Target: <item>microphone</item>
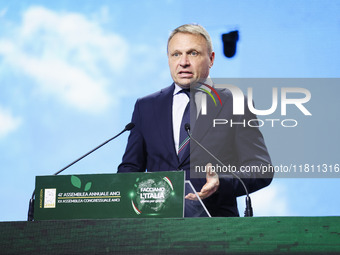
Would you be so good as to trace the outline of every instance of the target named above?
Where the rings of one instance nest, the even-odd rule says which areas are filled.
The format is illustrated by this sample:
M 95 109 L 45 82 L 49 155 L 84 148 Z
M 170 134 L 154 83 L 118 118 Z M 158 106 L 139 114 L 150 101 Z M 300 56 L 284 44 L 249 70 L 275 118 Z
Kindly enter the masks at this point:
M 95 151 L 101 147 L 108 143 L 112 140 L 116 138 L 126 131 L 129 131 L 135 127 L 135 124 L 131 122 L 132 123 L 128 123 L 122 131 L 115 136 L 109 139 L 95 148 L 90 151 L 71 163 L 55 173 L 54 175 L 58 175 L 59 174 L 68 168 Z M 28 221 L 32 221 L 34 218 L 34 203 L 35 189 L 29 202 L 28 219 Z
M 252 217 L 253 215 L 253 210 L 251 204 L 251 198 L 250 198 L 248 190 L 245 184 L 241 178 L 234 173 L 232 172 L 230 172 L 235 178 L 239 180 L 243 187 L 246 193 L 246 206 L 244 214 L 245 217 Z M 209 151 L 194 138 L 193 138 L 191 133 L 190 130 L 190 125 L 191 124 L 187 123 L 185 125 L 185 130 L 187 131 L 188 135 L 190 138 L 192 140 L 200 147 L 206 152 L 213 158 L 221 165 L 225 167 L 226 167 L 225 164 L 224 164 Z

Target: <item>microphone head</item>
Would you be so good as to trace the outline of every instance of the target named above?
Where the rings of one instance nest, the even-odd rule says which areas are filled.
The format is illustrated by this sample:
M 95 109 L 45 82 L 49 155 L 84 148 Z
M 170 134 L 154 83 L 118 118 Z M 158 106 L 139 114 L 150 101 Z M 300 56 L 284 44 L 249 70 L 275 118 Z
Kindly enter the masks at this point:
M 190 131 L 190 124 L 188 123 L 186 123 L 185 126 L 184 126 L 186 131 Z
M 134 128 L 135 126 L 135 124 L 131 122 L 132 123 L 130 123 L 125 126 L 125 130 L 129 131 L 130 130 Z

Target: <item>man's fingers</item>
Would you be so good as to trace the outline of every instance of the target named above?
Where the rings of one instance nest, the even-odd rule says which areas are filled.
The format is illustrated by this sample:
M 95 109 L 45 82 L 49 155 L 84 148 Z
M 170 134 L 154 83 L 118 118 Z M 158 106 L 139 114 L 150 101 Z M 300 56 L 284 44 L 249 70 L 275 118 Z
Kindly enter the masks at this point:
M 207 169 L 207 176 L 206 174 L 207 183 L 202 187 L 201 191 L 196 194 L 202 199 L 204 199 L 210 196 L 217 191 L 217 190 L 219 186 L 219 179 L 218 174 L 214 171 L 212 171 L 212 165 L 213 164 L 209 163 L 206 165 Z M 197 196 L 195 194 L 191 193 L 190 193 L 185 196 L 185 199 L 194 200 L 198 200 Z
M 212 189 L 201 190 L 202 191 L 198 193 L 201 199 L 204 199 L 210 196 L 217 191 L 218 187 L 217 185 L 216 187 L 210 188 Z
M 192 200 L 198 200 L 197 196 L 194 194 L 192 193 L 190 193 L 186 195 L 185 198 L 185 199 Z
M 201 192 L 207 192 L 215 188 L 215 184 L 211 183 L 207 183 L 202 187 Z
M 202 190 L 196 194 L 201 198 L 199 199 L 204 199 L 210 196 L 214 193 L 215 193 L 218 188 L 218 186 L 212 187 L 214 186 L 207 188 L 209 187 L 202 188 Z M 185 196 L 185 199 L 194 200 L 198 200 L 197 196 L 195 194 L 191 193 L 190 193 Z
M 210 163 L 209 162 L 206 166 L 207 174 L 211 175 L 213 171 L 212 170 L 212 164 Z
M 196 194 L 201 198 L 199 199 L 203 199 L 209 196 L 216 191 L 212 190 L 209 190 L 211 191 L 207 191 L 203 192 L 201 191 Z M 194 200 L 197 201 L 198 199 L 196 195 L 192 193 L 190 193 L 186 195 L 185 198 L 186 199 L 190 200 Z

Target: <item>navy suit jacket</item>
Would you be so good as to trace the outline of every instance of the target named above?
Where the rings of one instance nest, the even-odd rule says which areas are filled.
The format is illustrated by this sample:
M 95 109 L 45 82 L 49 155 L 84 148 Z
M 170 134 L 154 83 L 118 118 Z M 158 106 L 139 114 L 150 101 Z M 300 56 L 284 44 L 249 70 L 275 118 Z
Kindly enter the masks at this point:
M 194 178 L 190 171 L 194 171 L 194 166 L 204 166 L 208 163 L 216 164 L 218 163 L 199 147 L 191 141 L 189 155 L 180 161 L 176 153 L 173 136 L 172 107 L 174 84 L 158 92 L 137 100 L 132 117 L 132 121 L 135 125 L 130 134 L 122 163 L 118 166 L 118 172 L 132 172 L 186 170 L 186 179 L 190 179 L 195 188 L 198 192 L 206 182 L 205 175 L 200 178 Z M 226 165 L 236 166 L 239 170 L 241 166 L 267 165 L 271 163 L 262 135 L 258 128 L 245 126 L 241 124 L 229 125 L 218 125 L 214 128 L 212 124 L 213 119 L 222 119 L 231 120 L 235 123 L 242 123 L 257 118 L 245 107 L 245 115 L 232 115 L 232 95 L 228 89 L 218 89 L 218 93 L 222 101 L 222 105 L 215 106 L 212 100 L 207 99 L 207 105 L 208 115 L 199 115 L 192 133 L 193 137 L 201 143 L 211 152 Z M 236 197 L 246 194 L 244 189 L 239 181 L 229 175 L 220 175 L 220 185 L 217 191 L 211 196 L 203 200 L 207 208 L 212 216 L 238 216 Z M 243 179 L 250 193 L 271 184 L 272 173 L 262 177 L 255 173 L 240 173 L 239 176 Z

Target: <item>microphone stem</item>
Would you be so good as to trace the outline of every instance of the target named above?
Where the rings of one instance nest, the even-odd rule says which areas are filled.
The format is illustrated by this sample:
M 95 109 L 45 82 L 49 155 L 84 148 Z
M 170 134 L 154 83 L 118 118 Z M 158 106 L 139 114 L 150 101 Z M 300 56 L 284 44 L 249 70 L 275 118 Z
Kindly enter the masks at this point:
M 87 156 L 95 151 L 106 144 L 120 135 L 126 131 L 128 129 L 124 129 L 124 130 L 120 132 L 120 133 L 106 141 L 100 145 L 90 151 L 79 158 L 63 168 L 54 174 L 55 175 L 57 175 L 65 170 L 71 166 Z
M 132 123 L 130 123 L 125 126 L 124 130 L 123 130 L 115 136 L 109 139 L 95 148 L 90 151 L 71 163 L 60 170 L 53 175 L 57 175 L 65 170 L 71 166 L 87 156 L 106 144 L 112 140 L 116 138 L 126 131 L 130 130 L 136 126 Z M 35 190 L 34 190 L 31 198 L 29 204 L 28 217 L 28 221 L 33 221 L 34 217 L 34 206 Z

